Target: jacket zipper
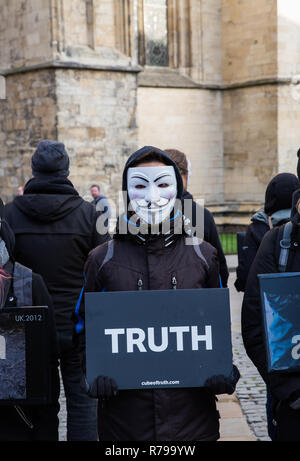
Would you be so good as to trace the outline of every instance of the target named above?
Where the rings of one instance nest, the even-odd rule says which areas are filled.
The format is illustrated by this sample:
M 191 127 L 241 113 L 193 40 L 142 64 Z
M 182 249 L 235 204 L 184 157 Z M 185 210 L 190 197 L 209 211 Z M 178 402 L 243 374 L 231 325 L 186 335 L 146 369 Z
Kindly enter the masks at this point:
M 141 278 L 141 276 L 138 280 L 137 284 L 138 286 L 138 290 L 141 291 L 143 286 L 143 282 Z
M 177 282 L 176 277 L 177 276 L 173 275 L 171 280 L 172 288 L 172 289 L 176 289 L 177 287 Z
M 22 409 L 18 406 L 14 406 L 15 409 L 25 424 L 31 429 L 35 428 L 34 427 L 34 426 L 30 420 L 27 417 Z

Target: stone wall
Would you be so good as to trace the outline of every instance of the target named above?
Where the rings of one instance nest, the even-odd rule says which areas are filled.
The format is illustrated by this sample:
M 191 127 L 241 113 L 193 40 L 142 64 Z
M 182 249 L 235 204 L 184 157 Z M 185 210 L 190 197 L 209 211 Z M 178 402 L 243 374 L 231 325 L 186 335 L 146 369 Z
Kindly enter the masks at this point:
M 124 164 L 130 153 L 137 149 L 136 105 L 136 73 L 81 70 L 56 70 L 57 123 L 57 138 L 64 142 L 69 153 L 71 162 L 70 177 L 82 195 L 86 195 L 92 183 L 101 183 L 103 192 L 114 198 L 121 187 L 121 174 Z
M 71 178 L 81 194 L 85 194 L 91 182 L 101 182 L 105 193 L 114 196 L 120 187 L 122 167 L 128 155 L 138 147 L 149 143 L 164 148 L 174 147 L 185 151 L 192 163 L 191 192 L 229 213 L 229 208 L 237 215 L 247 202 L 250 208 L 263 200 L 265 188 L 272 176 L 281 170 L 295 172 L 296 152 L 300 143 L 299 125 L 300 81 L 300 8 L 296 0 L 168 0 L 170 66 L 163 68 L 138 67 L 138 57 L 142 57 L 137 37 L 141 32 L 141 0 L 2 0 L 0 7 L 0 72 L 6 76 L 7 100 L 0 100 L 0 194 L 8 198 L 15 194 L 17 186 L 30 178 L 30 157 L 38 141 L 43 138 L 58 139 L 65 143 L 71 158 Z
M 2 0 L 0 4 L 0 71 L 12 67 L 22 67 L 26 65 L 52 60 L 51 26 L 50 15 L 51 12 L 49 0 Z
M 18 185 L 25 183 L 31 175 L 30 158 L 40 139 L 56 139 L 65 143 L 71 158 L 71 179 L 80 192 L 85 195 L 91 183 L 102 183 L 103 190 L 113 196 L 117 194 L 121 183 L 121 170 L 127 157 L 137 146 L 136 112 L 137 68 L 131 64 L 131 57 L 122 53 L 122 42 L 129 30 L 119 31 L 116 15 L 121 13 L 123 2 L 106 0 L 100 2 L 91 0 L 4 0 L 0 6 L 0 70 L 7 78 L 7 100 L 0 100 L 0 138 L 1 142 L 0 193 L 6 200 L 16 194 Z
M 277 76 L 277 15 L 276 0 L 241 0 L 234 2 L 227 0 L 222 0 L 223 70 L 223 77 L 224 89 L 223 93 L 224 147 L 224 195 L 225 201 L 234 201 L 238 203 L 245 201 L 263 201 L 266 185 L 278 169 L 277 146 L 277 85 L 262 84 L 269 81 L 273 84 Z
M 278 52 L 278 76 L 282 78 L 291 77 L 291 76 L 300 75 L 300 55 L 299 51 L 300 47 L 300 2 L 293 0 L 277 0 L 277 30 Z
M 300 146 L 300 55 L 299 51 L 300 47 L 300 3 L 293 0 L 278 0 L 278 75 L 281 80 L 291 80 L 278 86 L 278 169 L 280 172 L 287 171 L 296 172 L 297 158 L 296 153 Z
M 30 159 L 40 139 L 57 139 L 56 125 L 55 71 L 45 70 L 9 75 L 6 79 L 6 99 L 0 101 L 0 196 L 6 201 L 16 195 L 18 186 L 24 184 L 31 176 Z
M 278 146 L 278 172 L 284 172 L 288 171 L 296 174 L 297 162 L 298 159 L 296 154 L 300 146 L 300 84 L 296 85 L 292 83 L 287 85 L 282 85 L 278 87 L 278 126 L 277 130 Z
M 171 148 L 182 150 L 191 161 L 192 172 L 189 190 L 197 197 L 203 198 L 207 201 L 223 201 L 223 178 L 222 113 L 222 98 L 220 92 L 194 88 L 194 89 L 163 88 L 139 87 L 138 92 L 138 121 L 139 145 L 153 145 L 162 149 Z
M 222 76 L 222 0 L 202 0 L 201 2 L 197 0 L 191 0 L 190 24 L 192 59 L 191 76 L 194 80 L 200 83 L 213 84 L 222 84 L 223 77 Z
M 241 0 L 237 1 L 227 0 L 222 0 L 222 27 L 223 49 L 223 83 L 228 84 L 257 80 L 268 78 L 273 78 L 277 76 L 277 0 Z
M 271 178 L 278 171 L 277 148 L 277 87 L 273 85 L 263 85 L 224 91 L 223 97 L 224 141 L 224 192 L 225 200 L 246 201 L 263 201 L 265 189 Z

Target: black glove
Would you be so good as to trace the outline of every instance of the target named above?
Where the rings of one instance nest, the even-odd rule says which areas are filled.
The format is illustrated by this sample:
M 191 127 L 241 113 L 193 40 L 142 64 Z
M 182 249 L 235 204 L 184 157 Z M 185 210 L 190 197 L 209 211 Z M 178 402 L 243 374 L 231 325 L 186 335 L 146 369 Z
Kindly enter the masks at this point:
M 220 394 L 231 394 L 235 391 L 236 385 L 240 377 L 239 369 L 234 365 L 232 371 L 229 377 L 222 375 L 216 375 L 206 380 L 204 386 L 210 389 L 215 395 Z
M 98 376 L 93 382 L 90 387 L 85 378 L 85 376 L 81 383 L 81 386 L 88 395 L 89 397 L 99 399 L 107 399 L 117 395 L 118 391 L 118 387 L 116 383 L 113 379 L 106 376 Z
M 300 408 L 300 390 L 298 391 L 296 391 L 291 394 L 288 400 L 288 403 L 291 408 L 295 410 L 299 410 Z

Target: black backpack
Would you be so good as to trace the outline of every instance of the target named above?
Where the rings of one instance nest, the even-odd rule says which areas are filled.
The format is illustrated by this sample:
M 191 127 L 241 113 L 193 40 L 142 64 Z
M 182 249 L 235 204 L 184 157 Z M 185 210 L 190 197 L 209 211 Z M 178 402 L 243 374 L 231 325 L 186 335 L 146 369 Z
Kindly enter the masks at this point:
M 286 270 L 289 253 L 289 250 L 291 246 L 291 236 L 293 225 L 291 221 L 288 221 L 284 226 L 282 239 L 280 241 L 280 251 L 278 263 L 278 272 L 285 272 Z

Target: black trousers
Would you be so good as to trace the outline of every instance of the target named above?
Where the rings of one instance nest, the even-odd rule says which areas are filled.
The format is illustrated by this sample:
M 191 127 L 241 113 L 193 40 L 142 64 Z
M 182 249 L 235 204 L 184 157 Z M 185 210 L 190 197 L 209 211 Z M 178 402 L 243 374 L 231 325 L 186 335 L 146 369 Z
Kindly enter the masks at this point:
M 59 422 L 58 418 L 59 406 L 58 400 L 53 403 L 45 405 L 26 405 L 15 407 L 12 405 L 0 405 L 0 441 L 58 441 L 58 430 Z
M 280 402 L 276 409 L 277 433 L 276 441 L 300 441 L 300 410 L 294 410 L 285 403 L 284 402 Z

